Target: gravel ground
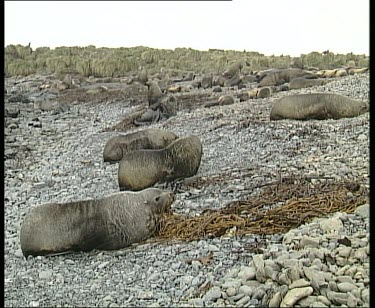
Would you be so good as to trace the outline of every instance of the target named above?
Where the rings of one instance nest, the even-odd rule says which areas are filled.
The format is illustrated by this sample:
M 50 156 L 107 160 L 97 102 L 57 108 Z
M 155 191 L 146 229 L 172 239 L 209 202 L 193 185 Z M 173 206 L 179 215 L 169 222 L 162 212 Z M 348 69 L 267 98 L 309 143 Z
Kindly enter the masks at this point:
M 366 306 L 369 302 L 369 231 L 368 204 L 353 214 L 338 213 L 330 220 L 322 219 L 289 231 L 286 235 L 226 237 L 182 243 L 164 244 L 147 243 L 117 251 L 82 253 L 49 257 L 24 258 L 20 249 L 19 232 L 22 219 L 31 207 L 48 202 L 61 202 L 100 197 L 118 191 L 117 178 L 117 164 L 107 164 L 102 162 L 102 153 L 106 140 L 119 133 L 101 131 L 118 123 L 131 109 L 127 103 L 117 101 L 98 104 L 73 104 L 67 109 L 56 111 L 42 111 L 34 108 L 32 103 L 6 103 L 21 110 L 17 118 L 6 118 L 5 139 L 5 227 L 5 306 L 85 306 L 128 307 L 189 306 L 292 306 L 337 307 Z M 170 130 L 181 136 L 196 134 L 202 139 L 204 155 L 197 176 L 231 175 L 226 183 L 208 185 L 179 193 L 173 207 L 175 212 L 193 215 L 207 208 L 219 208 L 245 194 L 256 193 L 258 184 L 277 179 L 281 176 L 298 175 L 324 176 L 336 179 L 352 179 L 364 186 L 369 187 L 369 112 L 352 119 L 296 121 L 288 120 L 269 122 L 268 117 L 273 100 L 289 93 L 314 92 L 333 92 L 360 99 L 368 99 L 369 85 L 369 73 L 335 79 L 324 86 L 276 93 L 270 98 L 253 100 L 220 107 L 183 110 L 166 122 L 150 125 Z M 265 241 L 266 249 L 260 255 L 250 252 L 243 248 L 260 240 Z M 290 274 L 285 259 L 296 259 L 301 265 L 298 273 Z M 211 251 L 213 255 L 212 263 L 206 265 L 198 261 L 187 263 L 186 259 L 207 256 Z M 338 243 L 344 235 L 351 240 L 351 248 Z M 325 255 L 329 250 L 335 262 L 329 263 Z M 323 282 L 315 277 L 325 271 Z M 11 80 L 6 80 L 6 87 L 11 84 Z M 12 91 L 21 91 L 14 85 Z

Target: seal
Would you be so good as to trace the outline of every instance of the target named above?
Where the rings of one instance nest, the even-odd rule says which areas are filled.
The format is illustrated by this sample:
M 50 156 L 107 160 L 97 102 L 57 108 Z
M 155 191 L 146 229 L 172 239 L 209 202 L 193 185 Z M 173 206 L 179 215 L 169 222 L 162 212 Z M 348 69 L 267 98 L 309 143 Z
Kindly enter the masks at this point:
M 270 87 L 260 87 L 262 88 L 258 88 L 258 90 L 256 94 L 256 97 L 259 98 L 266 98 L 271 96 L 273 92 L 272 88 Z
M 173 141 L 179 137 L 172 132 L 160 129 L 146 129 L 135 132 L 129 134 L 116 136 L 109 139 L 105 145 L 103 153 L 103 158 L 104 162 L 116 162 L 121 160 L 124 154 L 134 150 L 143 149 L 160 149 L 165 147 Z
M 180 138 L 176 140 L 163 149 L 151 150 L 146 149 L 133 151 L 125 155 L 119 164 L 118 173 L 118 182 L 120 190 L 133 190 L 135 191 L 150 187 L 157 183 L 169 182 L 174 180 L 193 176 L 197 173 L 201 162 L 202 152 L 202 145 L 200 140 L 197 136 L 191 135 L 191 136 Z
M 157 103 L 159 99 L 163 96 L 163 94 L 159 86 L 156 82 L 152 80 L 148 80 L 146 83 L 146 84 L 148 88 L 148 92 L 147 97 L 148 95 L 148 100 L 149 106 L 151 106 L 156 103 Z
M 61 254 L 76 251 L 90 251 L 94 249 L 107 250 L 116 250 L 144 240 L 152 236 L 157 228 L 162 214 L 169 210 L 175 199 L 175 193 L 155 188 L 150 188 L 139 192 L 120 192 L 98 199 L 75 201 L 77 202 L 43 204 L 32 209 L 26 216 L 21 227 L 20 237 L 21 249 L 25 257 L 29 256 Z
M 241 81 L 240 76 L 240 71 L 238 70 L 232 77 L 224 82 L 224 87 L 231 87 L 239 85 L 240 81 Z
M 331 119 L 338 119 L 346 117 L 355 117 L 369 111 L 369 106 L 368 102 L 353 99 L 338 94 L 326 93 L 310 93 L 308 94 L 299 94 L 286 96 L 275 101 L 271 109 L 270 116 L 270 120 L 293 119 L 300 120 L 319 119 L 317 120 Z
M 348 71 L 349 75 L 361 74 L 366 72 L 370 69 L 368 68 L 349 68 Z
M 276 69 L 264 71 L 263 73 L 259 75 L 259 78 L 258 87 L 271 86 L 278 86 L 287 82 L 289 82 L 294 78 L 298 77 L 313 78 L 317 78 L 317 75 L 315 73 L 296 68 L 290 68 L 286 69 Z
M 230 65 L 226 71 L 224 71 L 222 75 L 228 77 L 228 78 L 232 78 L 237 72 L 240 72 L 243 67 L 243 62 L 242 64 L 241 60 Z
M 218 100 L 214 102 L 207 103 L 203 106 L 206 108 L 209 108 L 215 106 L 219 106 L 230 105 L 235 103 L 233 96 L 229 95 L 222 95 L 224 96 L 220 96 Z
M 140 84 L 145 85 L 146 85 L 146 84 L 148 80 L 148 71 L 144 68 L 139 72 L 137 80 Z

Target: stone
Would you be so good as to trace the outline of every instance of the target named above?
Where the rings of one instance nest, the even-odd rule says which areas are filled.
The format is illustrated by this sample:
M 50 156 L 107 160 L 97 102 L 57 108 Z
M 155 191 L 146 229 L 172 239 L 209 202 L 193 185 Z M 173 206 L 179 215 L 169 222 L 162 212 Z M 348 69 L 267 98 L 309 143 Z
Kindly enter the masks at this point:
M 339 283 L 345 282 L 349 283 L 354 284 L 354 282 L 352 278 L 353 277 L 347 276 L 337 276 L 336 278 Z
M 238 278 L 239 278 L 245 281 L 254 279 L 256 275 L 256 269 L 253 267 L 246 267 L 238 273 Z
M 51 278 L 53 273 L 52 272 L 51 270 L 45 270 L 47 271 L 43 271 L 39 273 L 39 278 L 42 279 L 49 279 Z
M 363 218 L 369 218 L 369 204 L 364 204 L 362 205 L 357 207 L 354 213 L 359 216 Z
M 306 297 L 312 294 L 313 292 L 313 288 L 311 287 L 305 287 L 303 288 L 296 288 L 288 291 L 288 292 L 283 299 L 280 305 L 280 307 L 293 307 L 295 303 L 301 299 Z
M 337 283 L 337 287 L 340 292 L 344 292 L 345 293 L 350 292 L 354 289 L 357 288 L 354 284 L 347 282 L 340 282 L 342 283 Z
M 279 274 L 277 282 L 284 285 L 290 285 L 292 283 L 291 279 L 286 275 L 288 274 L 283 272 Z
M 275 281 L 276 280 L 278 276 L 278 272 L 274 270 L 271 266 L 265 266 L 264 269 L 265 276 L 270 278 Z
M 343 247 L 338 247 L 337 250 L 339 256 L 342 257 L 347 258 L 349 257 L 352 250 L 352 248 L 350 247 L 345 246 Z
M 359 301 L 360 300 L 351 293 L 349 293 L 348 296 L 347 303 L 348 307 L 356 307 L 358 305 Z
M 348 294 L 344 293 L 337 292 L 333 291 L 328 291 L 327 293 L 327 297 L 333 304 L 342 305 L 346 304 L 348 299 Z
M 199 298 L 192 298 L 194 299 L 189 299 L 188 302 L 188 304 L 192 305 L 194 307 L 204 307 L 204 304 L 203 299 Z
M 310 286 L 310 282 L 303 278 L 297 280 L 292 282 L 293 283 L 289 285 L 289 289 L 300 288 Z
M 312 303 L 311 304 L 309 307 L 320 307 L 324 308 L 325 307 L 329 307 L 323 303 L 319 301 L 317 301 Z
M 243 284 L 240 288 L 239 286 L 238 293 L 240 294 L 244 294 L 250 296 L 252 296 L 254 288 L 244 285 Z
M 236 306 L 243 306 L 247 304 L 250 300 L 250 297 L 246 295 L 245 296 L 238 301 L 237 300 Z
M 252 298 L 255 299 L 261 300 L 264 296 L 265 294 L 265 290 L 261 287 L 259 287 L 254 290 L 253 289 L 253 293 Z
M 338 290 L 337 285 L 335 281 L 329 281 L 328 283 L 328 287 L 333 291 L 338 292 Z
M 327 306 L 330 306 L 331 304 L 331 303 L 327 298 L 327 297 L 320 295 L 317 296 L 318 301 L 319 301 Z
M 280 307 L 280 302 L 281 304 L 282 297 L 280 292 L 276 292 L 271 299 L 269 303 L 269 307 Z
M 363 289 L 361 293 L 361 297 L 364 302 L 364 303 L 368 304 L 370 303 L 369 296 L 369 289 L 367 288 L 368 289 Z
M 288 277 L 292 282 L 297 280 L 300 279 L 300 271 L 301 269 L 297 267 L 294 267 L 287 269 L 286 273 Z
M 311 296 L 308 296 L 299 300 L 298 302 L 298 306 L 299 305 L 303 307 L 310 307 L 314 302 L 318 301 L 317 296 L 309 295 Z
M 220 298 L 221 298 L 221 292 L 220 287 L 213 287 L 204 295 L 203 300 L 206 302 L 213 302 Z
M 231 287 L 227 289 L 226 292 L 226 293 L 228 296 L 229 297 L 235 296 L 237 293 L 237 289 L 233 287 Z
M 227 278 L 222 286 L 223 289 L 227 289 L 232 287 L 235 288 L 239 288 L 241 285 L 241 281 L 237 279 L 231 278 Z
M 343 230 L 343 224 L 341 220 L 337 218 L 325 218 L 327 219 L 322 219 L 320 222 L 320 227 L 324 233 L 337 233 Z
M 259 281 L 255 280 L 250 280 L 248 281 L 242 282 L 242 284 L 250 287 L 256 288 L 260 286 L 262 284 Z
M 319 239 L 308 236 L 303 236 L 301 240 L 300 239 L 299 247 L 302 249 L 306 247 L 311 247 L 315 248 L 319 247 Z
M 263 267 L 259 267 L 256 272 L 256 280 L 260 282 L 261 283 L 267 282 L 266 281 L 268 276 L 267 275 L 265 271 L 265 268 Z
M 262 268 L 264 268 L 265 264 L 264 265 L 263 255 L 258 255 L 260 254 L 253 256 L 253 263 L 255 267 L 256 270 L 258 270 Z

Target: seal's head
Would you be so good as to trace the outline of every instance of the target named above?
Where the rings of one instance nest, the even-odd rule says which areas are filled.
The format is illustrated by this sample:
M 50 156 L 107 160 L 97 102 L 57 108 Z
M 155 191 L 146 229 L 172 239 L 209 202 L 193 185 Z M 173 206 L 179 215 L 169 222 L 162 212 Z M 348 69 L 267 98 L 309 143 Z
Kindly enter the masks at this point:
M 170 209 L 173 202 L 175 201 L 176 197 L 175 193 L 171 191 L 163 190 L 162 190 L 158 188 L 148 188 L 141 192 L 144 194 L 145 199 L 145 203 L 150 205 L 154 213 L 159 214 L 166 212 Z

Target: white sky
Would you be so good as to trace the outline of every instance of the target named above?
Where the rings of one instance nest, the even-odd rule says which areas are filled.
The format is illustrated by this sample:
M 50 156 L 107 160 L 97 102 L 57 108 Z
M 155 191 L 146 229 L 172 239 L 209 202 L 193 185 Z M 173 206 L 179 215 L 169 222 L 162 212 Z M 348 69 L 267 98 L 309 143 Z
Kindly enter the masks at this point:
M 43 46 L 51 47 L 66 46 L 129 47 L 142 46 L 171 49 L 178 47 L 188 47 L 205 51 L 210 48 L 255 51 L 266 54 L 300 56 L 301 53 L 329 50 L 335 53 L 369 54 L 369 0 L 234 0 L 229 2 L 130 1 L 9 1 L 5 1 L 5 46 L 12 44 L 26 45 L 30 42 L 33 49 Z

